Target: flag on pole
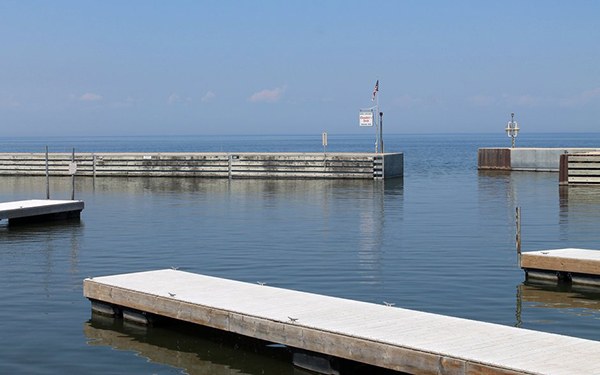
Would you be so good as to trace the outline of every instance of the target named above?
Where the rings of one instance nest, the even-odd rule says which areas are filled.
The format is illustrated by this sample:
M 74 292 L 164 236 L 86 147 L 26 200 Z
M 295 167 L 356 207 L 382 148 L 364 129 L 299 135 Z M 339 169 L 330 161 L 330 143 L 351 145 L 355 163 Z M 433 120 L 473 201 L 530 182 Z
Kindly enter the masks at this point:
M 373 92 L 372 97 L 372 101 L 374 101 L 377 93 L 379 90 L 379 82 L 377 79 Z

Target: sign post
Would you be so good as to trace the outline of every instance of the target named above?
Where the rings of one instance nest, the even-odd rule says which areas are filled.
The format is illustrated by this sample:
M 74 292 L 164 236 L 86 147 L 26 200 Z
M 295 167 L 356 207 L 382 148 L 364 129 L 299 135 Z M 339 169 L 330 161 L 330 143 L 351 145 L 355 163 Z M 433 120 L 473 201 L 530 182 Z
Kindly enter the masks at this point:
M 361 109 L 359 112 L 359 126 L 364 127 L 373 127 L 375 124 L 375 153 L 384 153 L 383 144 L 383 139 L 382 122 L 383 112 L 379 112 L 379 96 L 377 95 L 379 90 L 379 80 L 377 80 L 372 94 L 372 101 L 376 101 L 375 106 L 365 109 Z M 379 121 L 377 121 L 376 114 L 380 115 L 379 116 Z
M 371 108 L 363 109 L 359 110 L 359 127 L 373 127 L 376 123 L 374 113 L 375 106 Z M 378 153 L 378 133 L 376 125 L 375 134 L 375 152 Z

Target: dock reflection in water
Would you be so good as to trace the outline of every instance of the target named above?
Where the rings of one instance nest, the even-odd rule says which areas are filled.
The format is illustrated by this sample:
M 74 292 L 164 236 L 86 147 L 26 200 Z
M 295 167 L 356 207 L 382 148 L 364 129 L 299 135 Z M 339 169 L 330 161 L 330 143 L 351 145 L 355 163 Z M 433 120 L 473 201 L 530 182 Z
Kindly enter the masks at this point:
M 600 249 L 600 230 L 598 230 L 598 223 L 600 223 L 600 186 L 592 186 L 577 185 L 575 186 L 561 186 L 559 190 L 561 239 L 569 243 L 569 247 L 593 249 Z M 590 242 L 597 245 L 590 246 Z
M 89 346 L 108 346 L 117 350 L 134 352 L 152 362 L 177 368 L 182 369 L 189 374 L 212 374 L 219 375 L 242 374 L 299 374 L 291 363 L 291 356 L 286 348 L 265 346 L 261 348 L 255 348 L 256 352 L 241 347 L 236 343 L 225 343 L 204 338 L 207 331 L 200 328 L 185 324 L 174 325 L 163 328 L 155 327 L 147 327 L 93 313 L 91 319 L 83 325 L 83 330 Z
M 526 281 L 517 286 L 516 317 L 516 326 L 520 326 L 523 322 L 523 315 L 528 313 L 528 309 L 547 309 L 546 314 L 530 314 L 538 319 L 541 317 L 545 320 L 552 319 L 552 315 L 557 314 L 571 314 L 580 317 L 585 317 L 593 319 L 600 319 L 600 288 L 586 286 L 546 282 L 539 280 L 533 281 Z

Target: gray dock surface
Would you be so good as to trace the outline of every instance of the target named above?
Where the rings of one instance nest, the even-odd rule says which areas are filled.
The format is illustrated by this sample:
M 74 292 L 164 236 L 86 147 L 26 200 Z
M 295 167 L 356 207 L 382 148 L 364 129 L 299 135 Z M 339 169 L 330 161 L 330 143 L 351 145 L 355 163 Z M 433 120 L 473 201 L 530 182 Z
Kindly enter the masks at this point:
M 412 374 L 600 374 L 600 342 L 411 310 L 248 283 L 168 269 L 136 273 L 90 278 L 84 280 L 84 295 L 89 299 L 194 323 L 238 334 Z
M 84 206 L 84 202 L 77 200 L 54 200 L 33 199 L 29 200 L 25 200 L 0 203 L 0 220 L 5 219 L 11 221 L 19 219 L 24 220 L 30 219 L 34 220 L 38 219 L 47 218 L 50 220 L 53 218 L 68 217 L 78 217 Z
M 521 268 L 525 269 L 529 276 L 540 278 L 560 278 L 562 274 L 573 282 L 600 285 L 600 250 L 595 250 L 571 248 L 522 252 L 520 262 Z M 546 275 L 538 273 L 536 272 L 546 272 Z

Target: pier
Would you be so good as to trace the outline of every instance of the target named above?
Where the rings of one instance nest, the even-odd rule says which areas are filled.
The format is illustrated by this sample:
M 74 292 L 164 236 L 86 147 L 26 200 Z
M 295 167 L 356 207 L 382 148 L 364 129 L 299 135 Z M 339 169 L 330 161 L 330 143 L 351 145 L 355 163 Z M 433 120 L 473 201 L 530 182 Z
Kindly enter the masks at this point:
M 71 153 L 50 153 L 46 159 L 46 153 L 0 153 L 0 175 L 45 176 L 48 172 L 49 176 L 120 177 L 193 177 L 226 178 L 305 179 L 381 179 L 403 177 L 403 153 L 206 153 L 78 153 L 73 156 Z
M 560 168 L 560 158 L 562 154 L 596 151 L 600 150 L 591 148 L 480 148 L 478 151 L 478 169 L 483 170 L 531 171 L 552 172 L 558 172 Z
M 22 224 L 33 222 L 47 221 L 69 219 L 76 219 L 80 217 L 80 213 L 84 208 L 84 202 L 77 200 L 51 200 L 34 199 L 30 200 L 26 200 L 0 203 L 0 220 L 4 219 L 8 219 L 9 225 Z
M 568 153 L 561 155 L 560 164 L 559 183 L 562 185 L 581 185 L 590 184 L 595 185 L 600 184 L 600 152 L 586 152 L 584 153 Z
M 571 248 L 562 249 L 523 252 L 520 256 L 520 266 L 526 273 L 527 278 L 542 279 L 554 281 L 562 280 L 576 284 L 584 284 L 600 286 L 600 251 L 594 250 Z
M 92 301 L 92 310 L 145 323 L 155 317 L 167 317 L 249 337 L 285 345 L 294 350 L 304 350 L 317 354 L 345 359 L 412 374 L 548 374 L 564 375 L 600 373 L 600 342 L 488 323 L 398 308 L 388 304 L 375 304 L 284 289 L 256 283 L 247 283 L 169 269 L 89 278 L 83 281 L 83 295 Z

